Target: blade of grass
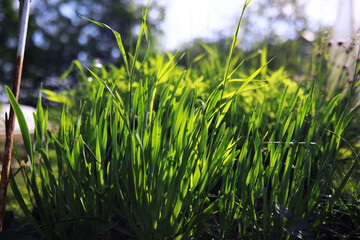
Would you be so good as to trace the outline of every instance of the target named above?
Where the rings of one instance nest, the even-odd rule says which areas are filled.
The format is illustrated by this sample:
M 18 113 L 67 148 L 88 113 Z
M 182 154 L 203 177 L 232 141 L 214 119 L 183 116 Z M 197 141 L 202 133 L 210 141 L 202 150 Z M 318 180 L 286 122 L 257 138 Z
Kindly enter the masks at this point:
M 118 32 L 114 30 L 106 24 L 102 23 L 92 20 L 80 15 L 80 17 L 91 22 L 100 26 L 104 28 L 106 28 L 112 31 L 116 38 L 118 45 L 120 51 L 124 60 L 126 70 L 128 74 L 128 76 L 131 76 L 128 62 L 125 50 L 123 44 L 121 36 Z
M 228 80 L 228 74 L 230 69 L 231 61 L 234 49 L 235 49 L 236 43 L 239 33 L 240 28 L 245 11 L 249 4 L 250 4 L 251 0 L 246 0 L 244 4 L 240 18 L 238 22 L 237 26 L 232 42 L 227 60 L 224 74 L 223 79 L 223 87 L 221 95 L 221 100 Z

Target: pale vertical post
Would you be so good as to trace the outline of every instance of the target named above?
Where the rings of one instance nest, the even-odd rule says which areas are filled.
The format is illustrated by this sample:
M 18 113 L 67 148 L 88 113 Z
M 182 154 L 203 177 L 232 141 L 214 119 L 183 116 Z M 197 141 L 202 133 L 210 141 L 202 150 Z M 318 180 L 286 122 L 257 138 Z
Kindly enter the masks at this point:
M 0 194 L 0 231 L 4 230 L 3 229 L 5 210 L 7 188 L 9 179 L 9 175 L 11 163 L 11 159 L 13 142 L 13 134 L 15 123 L 15 115 L 12 107 L 10 105 L 10 111 L 9 118 L 5 119 L 6 123 L 6 138 L 5 142 L 4 155 L 2 165 L 1 177 Z M 20 0 L 19 17 L 19 25 L 18 30 L 19 36 L 16 61 L 15 75 L 13 83 L 13 87 L 12 91 L 17 101 L 18 101 L 22 72 L 23 62 L 24 58 L 25 46 L 27 34 L 29 14 L 30 10 L 30 0 Z

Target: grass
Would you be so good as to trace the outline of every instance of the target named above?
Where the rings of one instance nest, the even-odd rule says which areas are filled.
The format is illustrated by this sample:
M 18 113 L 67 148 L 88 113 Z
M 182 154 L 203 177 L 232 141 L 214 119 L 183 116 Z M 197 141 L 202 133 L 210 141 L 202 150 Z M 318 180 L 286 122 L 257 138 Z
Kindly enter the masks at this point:
M 127 53 L 122 44 L 121 35 L 102 23 L 86 19 L 113 32 L 122 55 L 122 66 L 84 67 L 77 61 L 72 64 L 79 69 L 80 89 L 67 92 L 69 101 L 61 95 L 46 91 L 50 99 L 64 102 L 57 135 L 48 130 L 48 111 L 43 109 L 40 97 L 35 117 L 36 129 L 32 139 L 20 109 L 8 88 L 7 93 L 16 113 L 23 135 L 29 169 L 22 168 L 26 192 L 16 179 L 12 178 L 11 185 L 15 197 L 33 231 L 30 235 L 44 239 L 124 239 L 263 239 L 322 238 L 339 237 L 344 229 L 341 225 L 346 223 L 353 227 L 347 237 L 356 237 L 359 231 L 357 186 L 349 184 L 350 177 L 358 170 L 359 154 L 352 142 L 344 139 L 356 122 L 359 106 L 350 102 L 356 94 L 357 83 L 332 90 L 326 97 L 322 89 L 326 79 L 326 64 L 318 64 L 325 59 L 313 58 L 308 67 L 316 74 L 305 79 L 301 85 L 290 81 L 283 68 L 271 71 L 265 46 L 260 57 L 260 66 L 249 73 L 242 69 L 243 61 L 234 53 L 242 17 L 240 19 L 227 57 L 217 57 L 218 52 L 207 45 L 202 45 L 206 52 L 191 60 L 191 67 L 185 70 L 177 64 L 184 56 L 153 54 L 148 43 L 146 52 L 140 60 L 143 37 L 149 41 L 145 12 L 134 54 Z M 335 179 L 339 157 L 345 152 L 352 163 L 339 180 Z M 345 187 L 352 193 L 353 202 L 346 201 L 343 194 Z M 40 160 L 39 166 L 34 163 L 38 156 Z M 50 145 L 54 148 L 55 155 L 50 152 Z M 247 8 L 250 1 L 246 1 L 243 10 Z M 261 96 L 257 104 L 252 102 Z M 334 180 L 338 182 L 337 186 L 332 185 Z M 71 68 L 63 77 L 72 72 Z M 219 59 L 226 59 L 224 64 Z

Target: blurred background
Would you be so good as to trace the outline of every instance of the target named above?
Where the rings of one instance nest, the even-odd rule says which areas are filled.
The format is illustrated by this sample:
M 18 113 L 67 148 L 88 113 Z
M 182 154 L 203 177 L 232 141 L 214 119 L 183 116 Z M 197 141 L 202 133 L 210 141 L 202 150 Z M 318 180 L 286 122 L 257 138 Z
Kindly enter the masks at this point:
M 45 88 L 58 91 L 76 86 L 75 78 L 68 77 L 62 83 L 58 82 L 59 76 L 68 69 L 72 61 L 77 59 L 87 66 L 96 59 L 101 62 L 119 65 L 121 57 L 112 33 L 93 24 L 79 17 L 80 15 L 109 25 L 121 34 L 126 47 L 132 50 L 141 22 L 141 17 L 147 0 L 104 0 L 100 2 L 93 0 L 32 0 L 20 98 L 20 103 L 34 106 L 37 100 L 39 87 L 42 82 Z M 330 35 L 335 40 L 350 41 L 350 37 L 355 34 L 360 25 L 360 15 L 355 12 L 360 9 L 360 1 L 342 0 L 253 0 L 246 12 L 241 30 L 239 47 L 243 51 L 251 53 L 267 44 L 270 57 L 277 55 L 277 59 L 273 64 L 287 64 L 289 71 L 297 66 L 292 66 L 287 51 L 293 51 L 296 45 L 297 56 L 306 54 L 306 47 L 316 41 L 319 32 Z M 200 41 L 222 45 L 233 36 L 245 0 L 152 0 L 150 4 L 148 23 L 151 32 L 152 46 L 158 51 L 172 51 L 177 49 L 183 44 L 181 52 L 191 48 L 196 48 L 196 42 Z M 13 79 L 17 42 L 18 7 L 19 1 L 0 1 L 0 102 L 8 102 L 3 85 L 11 85 Z M 281 45 L 281 53 L 278 52 Z

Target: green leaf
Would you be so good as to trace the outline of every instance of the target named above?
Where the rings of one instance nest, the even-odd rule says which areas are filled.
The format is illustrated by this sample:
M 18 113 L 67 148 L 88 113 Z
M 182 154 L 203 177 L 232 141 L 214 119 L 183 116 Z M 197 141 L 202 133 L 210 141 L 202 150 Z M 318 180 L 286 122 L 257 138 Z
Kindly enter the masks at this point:
M 226 84 L 228 80 L 228 75 L 231 63 L 232 56 L 236 45 L 238 35 L 239 35 L 240 28 L 244 14 L 245 10 L 248 6 L 250 4 L 251 0 L 246 0 L 244 4 L 240 18 L 238 22 L 236 30 L 233 38 L 232 43 L 230 50 L 225 67 L 225 72 L 223 78 L 223 84 L 225 89 Z M 222 94 L 223 96 L 223 93 Z
M 124 60 L 126 70 L 128 74 L 128 76 L 131 76 L 128 62 L 126 54 L 123 43 L 121 37 L 121 36 L 118 32 L 114 30 L 106 24 L 102 23 L 92 20 L 80 15 L 80 17 L 91 22 L 96 24 L 104 28 L 106 28 L 112 31 L 116 38 L 118 46 Z
M 33 155 L 32 148 L 31 139 L 27 123 L 21 109 L 12 92 L 6 85 L 5 88 L 6 91 L 12 107 L 13 107 L 15 113 L 18 120 L 24 143 L 24 145 L 26 152 L 29 156 L 32 162 L 34 160 Z
M 47 99 L 54 102 L 61 103 L 65 103 L 69 104 L 71 103 L 67 100 L 66 96 L 60 93 L 61 94 L 58 94 L 50 90 L 45 89 L 41 91 L 48 96 L 46 96 L 46 98 Z

